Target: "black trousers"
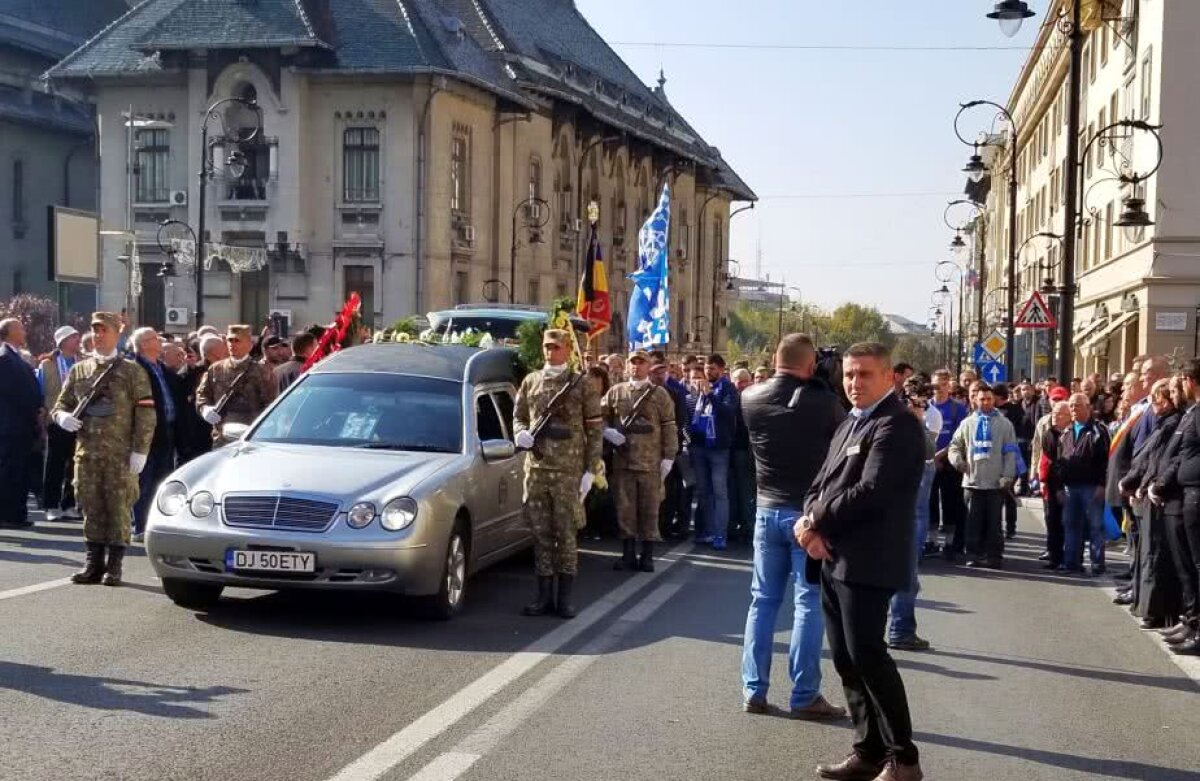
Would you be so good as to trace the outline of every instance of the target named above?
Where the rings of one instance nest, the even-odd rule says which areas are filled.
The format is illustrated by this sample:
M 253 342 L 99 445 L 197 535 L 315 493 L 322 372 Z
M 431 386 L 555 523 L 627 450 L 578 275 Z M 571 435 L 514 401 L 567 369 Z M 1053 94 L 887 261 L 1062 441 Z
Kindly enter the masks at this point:
M 1168 550 L 1165 514 L 1162 507 L 1149 505 L 1141 517 L 1141 531 L 1139 545 L 1139 561 L 1138 615 L 1150 619 L 1165 619 L 1178 615 L 1180 607 L 1180 592 L 1175 567 Z
M 14 437 L 0 442 L 0 523 L 24 524 L 28 521 L 27 501 L 30 485 L 30 464 L 33 454 L 33 436 L 28 437 Z
M 962 492 L 962 475 L 948 464 L 937 465 L 930 494 L 930 531 L 940 529 L 944 531 L 952 527 L 957 530 L 961 528 L 965 513 Z M 961 531 L 956 531 L 954 541 L 951 545 L 952 551 L 962 552 Z
M 1048 492 L 1049 496 L 1044 501 L 1044 522 L 1046 530 L 1046 546 L 1049 557 L 1049 563 L 1054 566 L 1060 566 L 1063 562 L 1064 548 L 1065 542 L 1063 522 L 1063 508 L 1057 497 L 1057 487 L 1052 487 Z
M 1003 511 L 1005 530 L 1006 534 L 1010 535 L 1015 534 L 1016 529 L 1018 504 L 1015 494 L 1010 491 L 1003 491 Z
M 1001 559 L 1004 552 L 1004 539 L 1001 529 L 1003 505 L 1008 492 L 997 489 L 975 489 L 967 488 L 964 492 L 967 509 L 966 532 L 964 542 L 966 552 L 973 558 Z
M 684 476 L 686 453 L 681 451 L 677 456 L 665 482 L 664 491 L 664 500 L 660 508 L 660 536 L 666 539 L 686 534 L 691 522 L 693 489 L 685 485 Z
M 890 756 L 902 764 L 916 764 L 919 758 L 918 751 L 912 741 L 912 724 L 904 685 L 894 661 L 890 656 L 884 639 L 890 601 L 894 590 L 848 583 L 833 578 L 828 567 L 822 567 L 821 596 L 827 636 L 835 668 L 841 678 L 848 707 L 856 732 L 855 752 L 868 761 L 879 762 Z
M 1200 489 L 1187 488 L 1184 493 L 1184 501 L 1181 515 L 1168 518 L 1168 535 L 1181 588 L 1182 610 L 1186 620 L 1195 626 L 1200 626 Z
M 74 454 L 76 438 L 75 434 L 69 432 L 52 423 L 47 428 L 47 442 L 42 499 L 42 507 L 47 510 L 66 510 L 75 506 L 73 483 Z

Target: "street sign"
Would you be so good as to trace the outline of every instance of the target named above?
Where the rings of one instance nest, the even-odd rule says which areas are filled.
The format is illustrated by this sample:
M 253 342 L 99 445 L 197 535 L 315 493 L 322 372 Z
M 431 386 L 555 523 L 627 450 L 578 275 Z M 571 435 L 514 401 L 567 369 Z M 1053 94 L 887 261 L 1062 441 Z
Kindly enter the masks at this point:
M 1007 374 L 1005 365 L 997 361 L 989 361 L 979 365 L 979 376 L 990 384 L 1006 382 L 1007 378 Z
M 1005 353 L 1007 342 L 1004 336 L 998 330 L 994 330 L 982 341 L 982 346 L 987 355 L 994 360 L 1000 360 Z
M 980 342 L 975 342 L 973 348 L 973 364 L 977 367 L 986 362 L 993 360 L 993 357 L 989 355 Z
M 1014 324 L 1015 328 L 1041 329 L 1046 328 L 1055 328 L 1057 323 L 1049 308 L 1038 292 L 1034 291 L 1030 297 L 1022 306 Z

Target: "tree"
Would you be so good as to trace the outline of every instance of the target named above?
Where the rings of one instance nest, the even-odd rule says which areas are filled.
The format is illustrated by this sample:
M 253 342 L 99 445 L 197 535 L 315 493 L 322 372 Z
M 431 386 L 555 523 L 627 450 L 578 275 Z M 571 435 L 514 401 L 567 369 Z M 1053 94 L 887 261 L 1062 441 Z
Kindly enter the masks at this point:
M 940 354 L 937 344 L 932 338 L 909 335 L 904 335 L 899 338 L 893 349 L 893 363 L 907 362 L 918 372 L 931 373 L 940 366 Z
M 0 319 L 17 318 L 24 324 L 28 349 L 36 356 L 54 350 L 53 332 L 60 323 L 57 304 L 48 298 L 27 294 L 21 294 L 0 303 Z M 79 330 L 79 324 L 73 323 Z
M 857 342 L 878 342 L 891 347 L 896 343 L 896 336 L 890 332 L 886 321 L 876 308 L 847 303 L 836 308 L 829 318 L 829 329 L 826 341 L 844 349 Z

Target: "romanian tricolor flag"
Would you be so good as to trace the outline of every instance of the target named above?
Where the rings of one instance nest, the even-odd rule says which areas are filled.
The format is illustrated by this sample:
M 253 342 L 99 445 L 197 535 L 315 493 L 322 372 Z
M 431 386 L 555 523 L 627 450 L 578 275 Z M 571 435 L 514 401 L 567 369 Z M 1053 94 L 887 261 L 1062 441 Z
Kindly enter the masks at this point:
M 587 335 L 590 339 L 608 329 L 611 323 L 612 315 L 608 284 L 595 222 L 591 224 L 587 257 L 578 293 L 576 310 L 579 316 L 591 324 Z

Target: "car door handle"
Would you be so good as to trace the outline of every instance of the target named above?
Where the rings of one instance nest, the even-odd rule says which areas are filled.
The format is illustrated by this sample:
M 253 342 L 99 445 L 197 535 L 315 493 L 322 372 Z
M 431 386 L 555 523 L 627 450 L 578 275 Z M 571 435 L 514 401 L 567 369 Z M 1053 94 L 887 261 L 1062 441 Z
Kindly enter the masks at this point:
M 508 488 L 508 482 L 507 478 L 501 478 L 499 482 L 499 487 L 498 491 L 499 495 L 499 504 L 502 508 L 507 504 Z

